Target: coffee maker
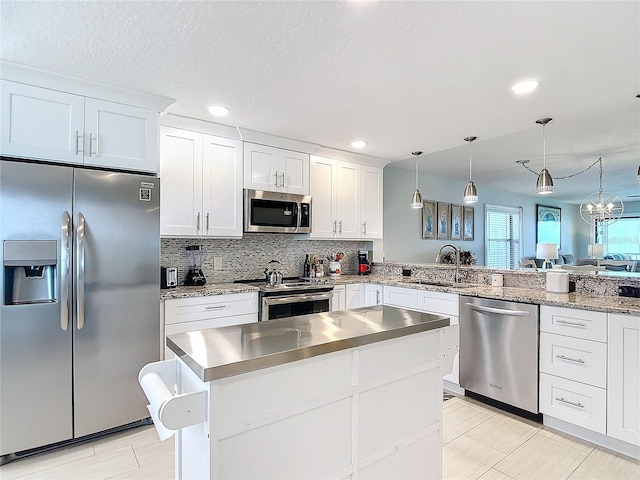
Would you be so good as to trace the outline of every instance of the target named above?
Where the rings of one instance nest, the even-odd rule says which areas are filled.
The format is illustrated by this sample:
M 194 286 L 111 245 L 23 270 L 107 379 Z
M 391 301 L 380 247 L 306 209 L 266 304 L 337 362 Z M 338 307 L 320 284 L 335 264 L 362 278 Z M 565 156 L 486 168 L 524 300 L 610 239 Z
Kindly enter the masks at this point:
M 191 246 L 187 246 L 186 248 L 188 256 L 188 262 L 189 268 L 185 280 L 185 286 L 204 286 L 206 283 L 206 279 L 201 269 L 202 266 L 206 257 L 206 252 L 203 246 L 199 245 L 195 245 Z
M 358 252 L 358 275 L 368 275 L 371 271 L 371 267 L 369 259 L 370 257 L 370 252 L 363 250 Z

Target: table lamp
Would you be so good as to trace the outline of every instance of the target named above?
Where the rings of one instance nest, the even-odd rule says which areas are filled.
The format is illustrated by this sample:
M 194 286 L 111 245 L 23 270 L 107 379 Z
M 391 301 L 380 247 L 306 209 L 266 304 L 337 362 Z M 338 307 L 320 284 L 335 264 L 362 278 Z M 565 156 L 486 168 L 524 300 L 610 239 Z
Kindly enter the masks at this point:
M 604 253 L 604 245 L 600 244 L 589 244 L 588 247 L 588 256 L 592 258 L 599 258 L 603 257 Z
M 551 264 L 550 260 L 554 259 L 558 259 L 558 248 L 557 244 L 553 243 L 537 243 L 536 246 L 536 259 L 544 259 L 543 268 L 552 268 L 552 264 L 547 267 L 547 264 Z

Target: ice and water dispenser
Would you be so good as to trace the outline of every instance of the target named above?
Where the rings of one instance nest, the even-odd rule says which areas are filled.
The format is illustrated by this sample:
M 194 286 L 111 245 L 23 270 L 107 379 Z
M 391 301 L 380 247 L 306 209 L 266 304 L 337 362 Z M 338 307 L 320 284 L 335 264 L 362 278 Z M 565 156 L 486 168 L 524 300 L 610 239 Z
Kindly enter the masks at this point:
M 53 240 L 32 240 L 22 241 L 6 240 L 3 245 L 4 289 L 4 305 L 16 305 L 40 303 L 51 303 L 56 301 L 57 255 L 57 242 Z

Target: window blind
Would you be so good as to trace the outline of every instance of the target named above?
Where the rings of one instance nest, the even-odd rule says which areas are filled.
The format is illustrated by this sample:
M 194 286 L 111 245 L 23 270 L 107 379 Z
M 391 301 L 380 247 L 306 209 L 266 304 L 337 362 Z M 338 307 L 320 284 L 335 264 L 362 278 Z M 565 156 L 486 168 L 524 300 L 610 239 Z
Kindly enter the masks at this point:
M 500 269 L 514 269 L 519 267 L 519 262 L 522 255 L 522 208 L 492 205 L 485 205 L 485 264 L 487 267 Z

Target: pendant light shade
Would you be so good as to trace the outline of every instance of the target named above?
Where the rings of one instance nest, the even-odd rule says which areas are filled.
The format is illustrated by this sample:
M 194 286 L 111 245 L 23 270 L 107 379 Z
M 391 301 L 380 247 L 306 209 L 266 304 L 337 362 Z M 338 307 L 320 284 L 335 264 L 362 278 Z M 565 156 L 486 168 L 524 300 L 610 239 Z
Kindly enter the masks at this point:
M 415 167 L 416 172 L 415 185 L 416 185 L 415 190 L 411 198 L 411 208 L 418 209 L 422 209 L 423 205 L 422 197 L 418 188 L 418 158 L 422 153 L 422 151 L 415 151 L 411 153 L 416 157 L 416 169 Z
M 537 183 L 536 190 L 538 194 L 545 195 L 553 193 L 554 188 L 552 178 L 549 172 L 546 168 L 546 143 L 545 130 L 546 124 L 550 122 L 553 118 L 543 118 L 536 120 L 536 124 L 541 124 L 543 127 L 543 169 L 540 173 L 538 177 Z
M 478 138 L 474 136 L 470 136 L 463 139 L 469 143 L 469 181 L 465 188 L 464 193 L 463 201 L 468 204 L 476 203 L 478 200 L 478 196 L 476 187 L 473 181 L 471 180 L 472 176 L 472 166 L 471 143 Z
M 544 195 L 553 193 L 553 181 L 550 174 L 545 167 L 541 172 L 538 177 L 536 189 L 538 194 Z

